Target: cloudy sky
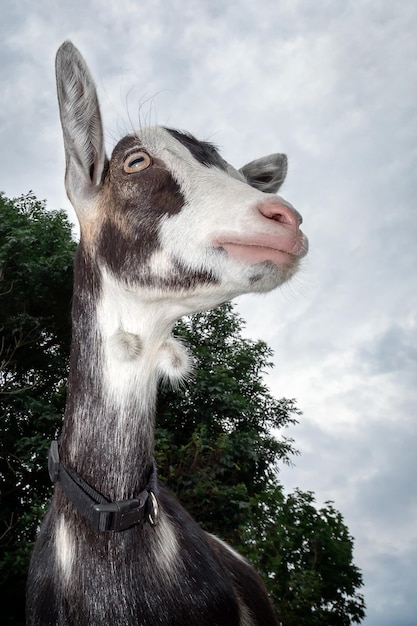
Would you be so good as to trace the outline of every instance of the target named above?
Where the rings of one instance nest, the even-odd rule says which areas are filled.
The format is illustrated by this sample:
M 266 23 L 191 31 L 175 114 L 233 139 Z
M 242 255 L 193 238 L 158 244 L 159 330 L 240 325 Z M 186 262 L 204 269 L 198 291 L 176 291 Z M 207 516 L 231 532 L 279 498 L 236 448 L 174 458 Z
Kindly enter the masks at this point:
M 282 470 L 281 477 L 288 491 L 297 486 L 315 492 L 319 504 L 331 499 L 343 515 L 356 541 L 355 561 L 364 573 L 368 613 L 364 626 L 417 626 L 417 460 L 416 395 L 417 223 L 416 215 L 417 129 L 417 5 L 415 0 L 243 0 L 159 0 L 112 2 L 108 0 L 23 0 L 2 5 L 0 63 L 0 189 L 11 198 L 31 189 L 52 208 L 66 208 L 74 220 L 63 186 L 64 158 L 56 101 L 53 66 L 55 51 L 64 39 L 72 39 L 87 59 L 98 84 L 109 150 L 120 136 L 141 122 L 156 122 L 188 130 L 219 145 L 225 158 L 236 166 L 268 153 L 282 151 L 289 155 L 290 171 L 282 194 L 302 212 L 311 250 L 300 275 L 281 291 L 263 297 L 242 297 L 239 305 L 251 337 L 264 339 L 274 348 L 276 365 L 268 380 L 275 395 L 295 398 L 303 413 L 299 425 L 290 430 L 301 453 L 295 468 Z

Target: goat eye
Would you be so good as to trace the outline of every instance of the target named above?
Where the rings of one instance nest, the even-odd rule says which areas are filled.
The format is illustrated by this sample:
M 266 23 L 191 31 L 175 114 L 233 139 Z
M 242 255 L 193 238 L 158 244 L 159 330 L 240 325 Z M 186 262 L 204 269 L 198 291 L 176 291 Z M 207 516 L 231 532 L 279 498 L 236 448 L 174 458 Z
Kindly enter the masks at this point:
M 151 163 L 151 159 L 149 155 L 143 151 L 139 151 L 131 154 L 125 159 L 124 164 L 124 171 L 127 173 L 132 173 L 140 171 L 149 167 Z

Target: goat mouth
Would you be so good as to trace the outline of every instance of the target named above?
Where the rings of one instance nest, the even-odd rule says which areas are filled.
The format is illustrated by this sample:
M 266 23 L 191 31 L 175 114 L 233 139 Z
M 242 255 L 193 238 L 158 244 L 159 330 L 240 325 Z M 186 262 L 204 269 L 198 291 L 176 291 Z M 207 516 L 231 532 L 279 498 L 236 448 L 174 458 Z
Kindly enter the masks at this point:
M 280 238 L 267 236 L 269 237 L 254 237 L 249 239 L 231 238 L 220 238 L 213 242 L 215 247 L 219 249 L 223 249 L 231 258 L 241 262 L 252 264 L 268 261 L 280 266 L 290 266 L 296 264 L 306 251 L 306 246 L 303 236 L 288 236 Z

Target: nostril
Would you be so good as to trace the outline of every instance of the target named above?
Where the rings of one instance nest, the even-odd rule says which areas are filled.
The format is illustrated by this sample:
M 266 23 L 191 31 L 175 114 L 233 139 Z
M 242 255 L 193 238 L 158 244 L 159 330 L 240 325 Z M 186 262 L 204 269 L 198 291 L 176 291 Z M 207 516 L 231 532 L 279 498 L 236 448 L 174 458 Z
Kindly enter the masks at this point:
M 302 223 L 302 216 L 290 205 L 281 201 L 282 202 L 274 202 L 260 203 L 257 207 L 260 213 L 265 217 L 276 221 L 283 224 L 287 224 L 296 227 Z
M 288 218 L 288 214 L 280 211 L 279 212 L 273 213 L 271 217 L 271 219 L 273 219 L 278 222 L 283 223 L 292 223 L 293 220 L 291 220 Z

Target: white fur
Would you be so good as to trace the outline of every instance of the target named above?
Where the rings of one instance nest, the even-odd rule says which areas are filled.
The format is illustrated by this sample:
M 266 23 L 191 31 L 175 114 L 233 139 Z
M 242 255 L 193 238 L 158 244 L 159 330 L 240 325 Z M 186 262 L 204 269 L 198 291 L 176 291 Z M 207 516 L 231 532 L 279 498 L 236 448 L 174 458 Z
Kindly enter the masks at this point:
M 70 579 L 74 563 L 74 542 L 69 528 L 63 516 L 61 516 L 57 524 L 55 538 L 56 561 L 60 572 L 61 578 L 64 584 L 68 584 Z
M 164 380 L 168 380 L 175 386 L 190 374 L 192 367 L 192 361 L 190 353 L 184 345 L 178 340 L 173 338 L 169 338 L 160 347 L 157 357 L 157 371 L 160 377 Z
M 240 619 L 240 626 L 254 626 L 257 624 L 248 608 L 243 602 L 239 601 Z
M 254 236 L 261 234 L 274 235 L 279 227 L 275 221 L 266 219 L 259 213 L 256 205 L 267 202 L 276 203 L 280 200 L 273 194 L 266 194 L 249 186 L 240 174 L 230 166 L 227 172 L 205 166 L 197 162 L 186 148 L 171 136 L 169 132 L 158 127 L 137 132 L 140 143 L 156 157 L 162 159 L 179 185 L 186 203 L 179 213 L 165 218 L 160 227 L 160 239 L 163 249 L 157 253 L 158 265 L 166 271 L 172 259 L 179 259 L 186 267 L 211 270 L 221 284 L 217 289 L 215 302 L 210 302 L 208 306 L 217 306 L 222 300 L 232 298 L 239 294 L 255 290 L 251 278 L 264 270 L 258 266 L 244 265 L 213 249 L 213 242 L 224 233 L 238 236 L 249 233 Z M 266 272 L 265 279 L 257 282 L 256 291 L 268 290 L 285 281 L 294 273 L 295 269 L 277 267 L 271 283 L 270 270 Z M 308 246 L 304 236 L 304 247 Z M 201 308 L 207 307 L 205 301 Z
M 139 359 L 142 351 L 142 343 L 140 337 L 134 333 L 130 333 L 120 328 L 110 339 L 113 349 L 114 358 L 120 361 L 135 361 Z
M 120 401 L 130 392 L 142 393 L 143 387 L 155 382 L 155 377 L 161 376 L 173 377 L 175 381 L 189 372 L 190 364 L 185 348 L 171 337 L 171 330 L 177 318 L 176 305 L 161 301 L 157 293 L 151 289 L 133 289 L 121 283 L 107 271 L 102 269 L 102 296 L 97 308 L 97 319 L 99 332 L 104 341 L 104 375 L 106 386 L 109 390 L 113 389 Z
M 247 563 L 246 559 L 240 554 L 236 551 L 228 544 L 216 536 L 217 535 L 210 534 L 210 536 L 223 546 L 223 548 L 227 549 L 230 553 L 232 553 L 235 558 L 243 562 Z
M 154 547 L 155 553 L 155 559 L 159 569 L 164 576 L 168 578 L 169 583 L 172 584 L 179 581 L 178 576 L 177 565 L 181 560 L 179 553 L 179 545 L 174 531 L 169 521 L 163 513 L 155 529 L 156 537 L 157 540 Z

